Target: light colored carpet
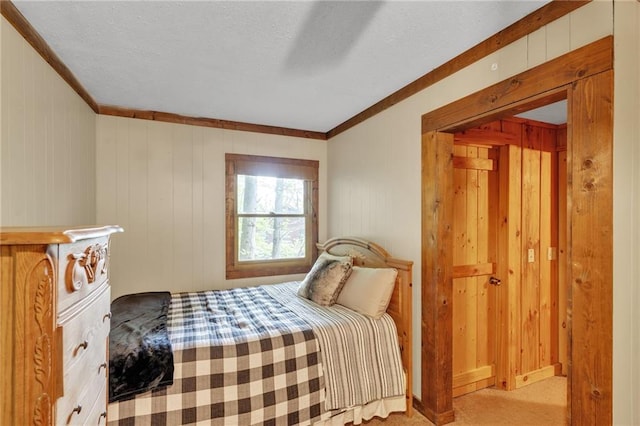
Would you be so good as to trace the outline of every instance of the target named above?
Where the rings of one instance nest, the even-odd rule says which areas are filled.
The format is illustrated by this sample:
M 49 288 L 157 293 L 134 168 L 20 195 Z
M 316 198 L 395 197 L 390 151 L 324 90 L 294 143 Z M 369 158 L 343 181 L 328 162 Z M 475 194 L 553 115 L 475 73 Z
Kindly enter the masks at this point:
M 467 425 L 510 425 L 561 426 L 566 424 L 566 377 L 553 377 L 510 392 L 488 388 L 455 398 L 453 404 L 456 421 L 450 424 L 454 426 Z M 364 423 L 368 426 L 379 425 L 389 426 L 402 425 L 415 426 L 419 425 L 424 426 L 433 424 L 417 412 L 411 419 L 399 414 L 391 415 L 387 420 L 373 419 Z

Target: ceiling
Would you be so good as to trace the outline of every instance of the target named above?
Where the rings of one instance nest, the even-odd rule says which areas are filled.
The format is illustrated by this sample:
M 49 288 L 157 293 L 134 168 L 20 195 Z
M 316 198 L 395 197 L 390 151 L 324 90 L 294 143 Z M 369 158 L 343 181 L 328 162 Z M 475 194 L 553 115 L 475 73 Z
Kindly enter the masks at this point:
M 72 72 L 98 104 L 323 132 L 328 131 L 435 68 L 546 4 L 548 0 L 382 1 L 26 1 L 14 0 L 14 4 Z
M 528 111 L 517 115 L 517 117 L 525 118 L 542 122 L 559 125 L 567 123 L 568 110 L 567 99 Z

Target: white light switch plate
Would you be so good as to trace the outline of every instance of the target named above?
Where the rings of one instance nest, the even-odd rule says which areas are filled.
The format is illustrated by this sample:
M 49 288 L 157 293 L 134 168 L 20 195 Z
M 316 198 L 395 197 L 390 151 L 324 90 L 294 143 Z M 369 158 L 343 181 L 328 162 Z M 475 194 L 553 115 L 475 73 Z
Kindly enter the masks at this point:
M 531 263 L 535 262 L 535 250 L 533 249 L 528 249 L 528 262 Z

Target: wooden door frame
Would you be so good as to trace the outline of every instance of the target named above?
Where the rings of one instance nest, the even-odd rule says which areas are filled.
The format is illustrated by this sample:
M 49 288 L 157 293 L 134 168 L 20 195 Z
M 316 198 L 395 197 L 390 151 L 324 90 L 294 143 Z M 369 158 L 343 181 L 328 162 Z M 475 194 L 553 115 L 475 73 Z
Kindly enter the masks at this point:
M 567 139 L 568 213 L 568 271 L 570 285 L 568 304 L 569 341 L 568 422 L 578 424 L 612 424 L 612 345 L 613 219 L 612 215 L 613 135 L 613 37 L 609 36 L 423 115 L 422 120 L 422 394 L 418 409 L 437 425 L 454 421 L 452 402 L 452 257 L 453 133 L 563 99 L 568 101 Z M 518 348 L 511 344 L 505 351 L 501 362 L 514 369 Z M 500 312 L 498 319 L 501 330 L 509 330 L 513 316 L 510 312 Z M 508 217 L 499 220 L 508 225 Z

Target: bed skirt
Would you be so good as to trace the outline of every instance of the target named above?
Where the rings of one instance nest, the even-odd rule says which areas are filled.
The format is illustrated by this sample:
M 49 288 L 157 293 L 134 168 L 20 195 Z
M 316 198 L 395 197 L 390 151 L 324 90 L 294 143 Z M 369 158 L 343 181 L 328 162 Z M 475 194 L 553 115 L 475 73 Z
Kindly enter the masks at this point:
M 368 421 L 374 417 L 387 418 L 393 412 L 406 412 L 406 395 L 399 396 L 389 397 L 373 401 L 361 406 L 352 407 L 334 414 L 329 418 L 313 423 L 314 426 L 341 426 L 351 422 L 355 425 L 362 424 L 363 421 Z

